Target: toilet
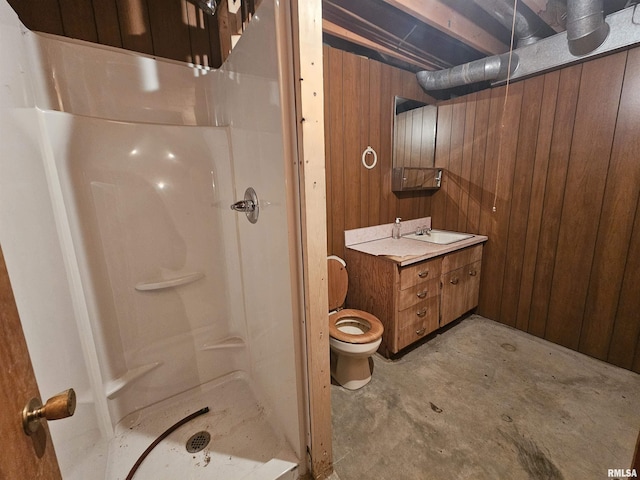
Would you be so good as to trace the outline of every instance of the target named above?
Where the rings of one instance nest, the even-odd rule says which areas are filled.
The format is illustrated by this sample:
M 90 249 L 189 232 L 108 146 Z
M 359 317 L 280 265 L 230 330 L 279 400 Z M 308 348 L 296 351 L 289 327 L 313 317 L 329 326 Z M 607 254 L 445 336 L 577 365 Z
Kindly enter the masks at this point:
M 345 261 L 336 256 L 329 256 L 328 261 L 329 308 L 329 322 L 330 346 L 332 354 L 331 363 L 331 374 L 335 381 L 346 389 L 355 390 L 364 386 L 371 380 L 370 357 L 376 352 L 381 342 L 384 328 L 380 320 L 371 314 L 360 310 L 343 308 L 348 288 L 348 276 Z

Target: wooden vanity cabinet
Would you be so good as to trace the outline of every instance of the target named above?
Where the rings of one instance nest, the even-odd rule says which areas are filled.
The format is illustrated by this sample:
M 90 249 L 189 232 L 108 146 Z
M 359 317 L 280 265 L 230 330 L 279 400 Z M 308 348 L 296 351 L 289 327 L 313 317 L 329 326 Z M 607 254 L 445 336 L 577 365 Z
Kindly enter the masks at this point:
M 371 313 L 381 320 L 385 329 L 379 352 L 388 357 L 459 317 L 476 306 L 478 299 L 482 245 L 476 245 L 455 252 L 403 267 L 389 259 L 347 249 L 345 258 L 349 275 L 349 287 L 347 297 L 347 307 L 363 310 Z
M 482 245 L 477 245 L 444 256 L 442 266 L 442 279 L 440 325 L 441 327 L 451 322 L 478 305 L 482 252 Z

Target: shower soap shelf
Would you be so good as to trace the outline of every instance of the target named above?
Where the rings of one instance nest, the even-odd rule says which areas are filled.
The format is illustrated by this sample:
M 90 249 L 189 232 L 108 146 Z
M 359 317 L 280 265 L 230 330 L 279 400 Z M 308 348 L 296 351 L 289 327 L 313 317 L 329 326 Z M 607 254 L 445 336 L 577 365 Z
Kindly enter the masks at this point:
M 245 342 L 241 337 L 235 336 L 231 336 L 218 341 L 203 344 L 200 349 L 203 351 L 208 350 L 212 350 L 230 348 L 240 348 L 245 346 Z
M 163 362 L 153 362 L 155 363 L 146 364 L 127 371 L 125 374 L 111 381 L 107 382 L 105 390 L 106 390 L 106 395 L 108 399 L 112 399 L 118 396 L 119 393 L 127 386 L 145 375 L 161 365 Z
M 150 282 L 144 282 L 138 283 L 135 287 L 136 290 L 141 291 L 149 291 L 175 287 L 192 283 L 205 277 L 204 273 L 200 272 L 194 272 L 185 275 L 165 280 Z

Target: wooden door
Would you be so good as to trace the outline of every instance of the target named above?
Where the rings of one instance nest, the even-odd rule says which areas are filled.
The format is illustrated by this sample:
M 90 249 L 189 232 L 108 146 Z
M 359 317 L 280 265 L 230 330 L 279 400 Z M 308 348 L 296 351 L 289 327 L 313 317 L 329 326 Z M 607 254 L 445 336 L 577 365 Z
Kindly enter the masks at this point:
M 0 377 L 0 431 L 2 435 L 0 450 L 0 478 L 9 480 L 20 479 L 40 480 L 61 479 L 61 475 L 48 429 L 46 425 L 35 434 L 29 437 L 24 433 L 21 422 L 21 411 L 31 397 L 40 397 L 9 279 L 3 255 L 0 247 L 0 363 L 2 367 Z

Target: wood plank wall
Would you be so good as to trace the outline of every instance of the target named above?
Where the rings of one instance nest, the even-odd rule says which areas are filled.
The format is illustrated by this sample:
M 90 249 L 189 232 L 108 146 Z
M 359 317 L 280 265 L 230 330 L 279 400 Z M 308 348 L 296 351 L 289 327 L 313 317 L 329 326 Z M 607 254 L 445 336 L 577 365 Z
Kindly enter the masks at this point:
M 416 193 L 397 195 L 391 192 L 392 144 L 392 124 L 394 96 L 397 95 L 435 104 L 435 100 L 424 94 L 412 73 L 343 51 L 325 46 L 324 53 L 325 147 L 327 190 L 327 221 L 328 253 L 344 257 L 344 230 L 393 222 L 397 216 L 407 220 L 430 215 L 431 198 L 429 193 Z M 362 165 L 361 158 L 363 152 L 369 144 L 377 152 L 378 162 L 375 168 L 368 170 Z
M 447 169 L 442 189 L 432 196 L 431 211 L 434 227 L 481 233 L 489 236 L 483 261 L 483 275 L 478 312 L 487 317 L 624 368 L 640 372 L 640 134 L 640 47 L 511 84 L 502 120 L 505 87 L 487 90 L 449 101 L 439 106 L 436 165 Z
M 222 0 L 215 15 L 211 17 L 186 0 L 8 0 L 25 26 L 31 30 L 55 34 L 175 60 L 216 68 L 220 66 L 228 56 L 232 49 L 231 35 L 241 34 L 261 0 L 243 0 L 237 15 L 228 13 L 227 0 Z

